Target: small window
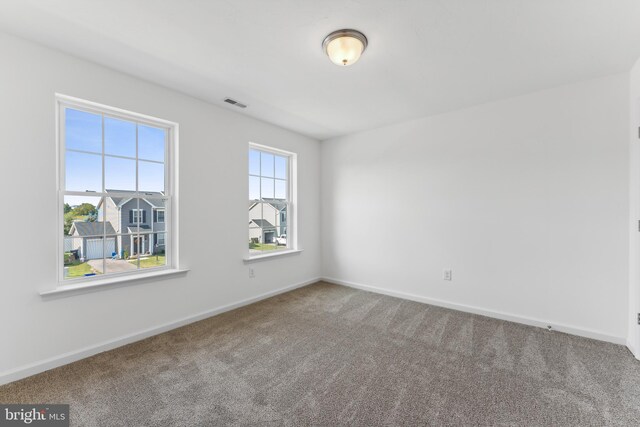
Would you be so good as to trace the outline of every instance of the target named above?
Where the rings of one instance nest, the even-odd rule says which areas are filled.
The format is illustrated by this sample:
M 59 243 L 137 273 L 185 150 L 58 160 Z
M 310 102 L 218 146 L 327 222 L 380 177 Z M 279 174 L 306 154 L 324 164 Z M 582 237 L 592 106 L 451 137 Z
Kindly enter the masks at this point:
M 129 212 L 129 223 L 132 224 L 145 224 L 146 222 L 146 211 L 142 209 L 131 209 Z
M 250 257 L 288 249 L 296 249 L 292 237 L 293 224 L 291 224 L 291 217 L 288 213 L 292 211 L 294 198 L 292 192 L 292 164 L 295 158 L 295 154 L 276 149 L 255 144 L 250 144 L 249 155 L 249 202 L 248 206 L 249 214 L 249 253 Z
M 154 220 L 154 222 L 159 223 L 164 223 L 165 221 L 165 214 L 164 210 L 157 210 L 153 212 L 155 217 Z
M 177 124 L 57 94 L 57 105 L 59 121 L 58 145 L 59 149 L 59 211 L 64 225 L 59 247 L 59 281 L 66 283 L 91 280 L 109 275 L 134 275 L 149 269 L 178 268 L 177 259 L 173 258 L 176 248 L 167 243 L 177 244 L 170 220 L 177 207 L 172 202 L 175 196 L 172 168 Z M 159 226 L 147 217 L 158 207 L 162 207 L 157 218 L 166 223 Z

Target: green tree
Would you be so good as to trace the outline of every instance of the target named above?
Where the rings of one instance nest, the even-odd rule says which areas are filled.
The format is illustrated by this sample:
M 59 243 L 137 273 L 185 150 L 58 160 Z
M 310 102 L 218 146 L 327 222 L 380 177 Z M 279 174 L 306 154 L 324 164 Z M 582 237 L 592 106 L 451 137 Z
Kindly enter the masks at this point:
M 68 236 L 71 227 L 75 218 L 73 211 L 71 211 L 64 214 L 64 234 Z
M 74 220 L 75 221 L 86 221 L 93 222 L 97 220 L 98 212 L 95 206 L 89 203 L 84 203 L 80 205 L 76 206 L 72 208 L 65 202 L 64 211 L 64 234 L 68 235 Z
M 89 203 L 82 203 L 82 204 L 73 208 L 73 211 L 76 216 L 82 216 L 97 217 L 97 210 L 95 206 Z

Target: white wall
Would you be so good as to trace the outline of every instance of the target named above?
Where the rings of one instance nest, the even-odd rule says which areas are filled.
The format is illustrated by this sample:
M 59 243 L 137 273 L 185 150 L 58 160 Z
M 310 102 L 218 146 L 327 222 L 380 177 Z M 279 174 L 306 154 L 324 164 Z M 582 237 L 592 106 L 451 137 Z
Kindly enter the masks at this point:
M 629 150 L 630 156 L 630 225 L 629 229 L 630 237 L 629 257 L 630 265 L 629 298 L 629 328 L 627 340 L 627 344 L 637 358 L 640 359 L 640 328 L 638 324 L 638 313 L 640 313 L 640 235 L 639 231 L 640 211 L 640 141 L 639 137 L 640 121 L 640 59 L 634 66 L 630 73 L 630 146 Z
M 481 106 L 325 141 L 322 145 L 322 190 L 323 274 L 336 282 L 375 287 L 385 292 L 438 302 L 534 324 L 549 324 L 566 331 L 624 343 L 627 335 L 629 175 L 628 146 L 629 75 L 625 73 L 574 84 Z M 453 282 L 442 281 L 444 268 L 453 268 Z
M 1 279 L 0 318 L 3 334 L 0 356 L 0 383 L 16 378 L 133 337 L 139 333 L 324 276 L 344 282 L 374 286 L 386 291 L 531 319 L 621 343 L 627 338 L 629 284 L 637 283 L 637 266 L 628 282 L 628 212 L 637 217 L 640 188 L 630 189 L 636 201 L 628 205 L 629 74 L 616 75 L 327 141 L 322 144 L 302 136 L 76 58 L 0 33 L 0 114 L 4 140 L 0 144 L 0 176 L 4 192 L 0 220 L 5 225 L 0 253 Z M 54 92 L 65 94 L 178 122 L 180 126 L 180 265 L 192 269 L 186 276 L 145 282 L 55 299 L 42 299 L 37 291 L 55 286 L 57 239 Z M 251 264 L 257 276 L 251 280 L 242 259 L 246 250 L 247 141 L 269 145 L 299 153 L 299 239 L 303 254 Z M 640 66 L 632 71 L 632 107 L 640 95 Z M 453 282 L 442 281 L 442 269 L 453 268 Z M 322 198 L 318 200 L 320 159 L 322 163 Z M 631 303 L 633 313 L 640 303 L 637 292 Z M 638 334 L 629 333 L 628 343 L 638 342 Z M 637 237 L 631 244 L 633 257 L 639 243 Z M 320 261 L 320 223 L 322 227 L 322 265 Z
M 53 366 L 58 356 L 92 348 L 107 342 L 270 292 L 283 287 L 315 279 L 320 275 L 319 220 L 319 142 L 79 59 L 0 33 L 0 113 L 2 134 L 0 164 L 3 203 L 0 212 L 3 227 L 0 263 L 2 270 L 0 305 L 2 340 L 0 347 L 0 383 L 36 371 L 43 366 Z M 181 266 L 192 269 L 186 276 L 148 282 L 44 301 L 37 292 L 56 286 L 56 233 L 63 229 L 57 224 L 54 96 L 56 92 L 178 122 L 180 126 L 180 245 Z M 252 264 L 257 278 L 249 280 L 248 267 L 241 261 L 247 250 L 247 153 L 249 141 L 297 152 L 299 165 L 299 241 L 304 253 Z M 38 365 L 53 357 L 49 364 Z

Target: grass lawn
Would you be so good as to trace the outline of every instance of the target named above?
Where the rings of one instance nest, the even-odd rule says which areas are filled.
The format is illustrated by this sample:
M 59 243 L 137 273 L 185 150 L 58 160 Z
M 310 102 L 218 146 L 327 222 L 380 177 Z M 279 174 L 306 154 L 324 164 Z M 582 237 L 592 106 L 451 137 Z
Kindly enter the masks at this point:
M 273 244 L 268 244 L 254 243 L 253 242 L 249 243 L 249 249 L 260 250 L 274 250 L 278 248 L 277 245 Z
M 140 268 L 149 268 L 162 266 L 166 266 L 166 259 L 165 255 L 159 255 L 157 256 L 153 255 L 146 258 L 140 259 Z M 138 264 L 136 259 L 128 261 L 133 264 Z
M 69 278 L 82 277 L 86 274 L 94 273 L 94 272 L 90 265 L 86 262 L 75 261 L 70 264 L 64 266 L 68 268 L 68 273 L 66 277 Z

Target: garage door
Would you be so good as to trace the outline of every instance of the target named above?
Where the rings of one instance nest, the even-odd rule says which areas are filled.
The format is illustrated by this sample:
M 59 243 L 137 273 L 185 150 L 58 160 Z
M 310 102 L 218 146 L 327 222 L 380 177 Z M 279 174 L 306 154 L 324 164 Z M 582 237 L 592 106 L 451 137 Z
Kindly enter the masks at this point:
M 86 250 L 85 259 L 99 259 L 103 258 L 103 239 L 87 239 L 86 244 Z M 111 257 L 112 253 L 115 252 L 115 238 L 107 238 L 106 243 L 106 251 L 107 257 Z

